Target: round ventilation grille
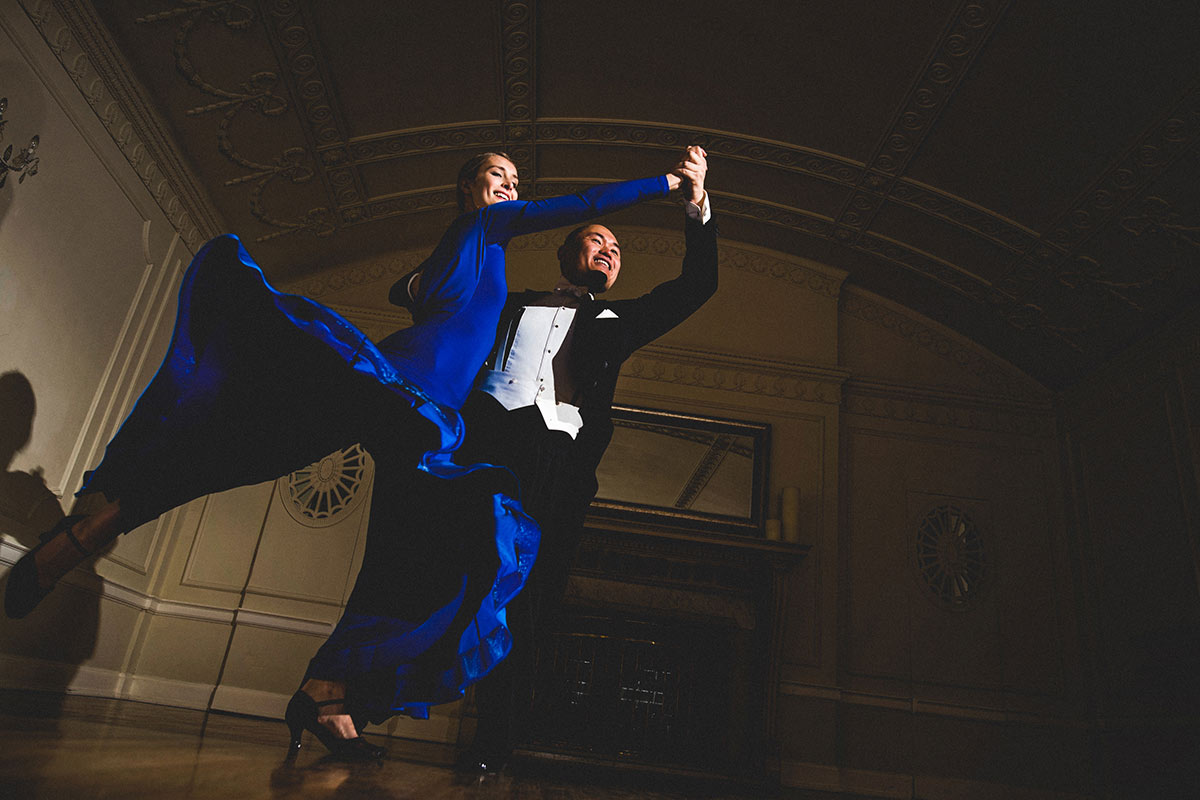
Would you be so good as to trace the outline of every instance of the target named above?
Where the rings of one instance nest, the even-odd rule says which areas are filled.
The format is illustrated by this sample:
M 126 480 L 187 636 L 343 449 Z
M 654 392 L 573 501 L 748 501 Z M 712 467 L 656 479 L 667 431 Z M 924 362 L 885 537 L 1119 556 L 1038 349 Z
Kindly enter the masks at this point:
M 987 568 L 986 554 L 981 533 L 976 525 L 964 511 L 952 505 L 943 505 L 930 510 L 918 524 L 916 536 L 916 567 L 919 579 L 945 607 L 957 609 L 965 608 L 976 600 L 986 578 Z
M 370 461 L 366 453 L 357 445 L 333 453 L 283 479 L 280 491 L 285 499 L 285 506 L 294 519 L 310 527 L 317 527 L 334 524 L 356 506 L 368 477 Z

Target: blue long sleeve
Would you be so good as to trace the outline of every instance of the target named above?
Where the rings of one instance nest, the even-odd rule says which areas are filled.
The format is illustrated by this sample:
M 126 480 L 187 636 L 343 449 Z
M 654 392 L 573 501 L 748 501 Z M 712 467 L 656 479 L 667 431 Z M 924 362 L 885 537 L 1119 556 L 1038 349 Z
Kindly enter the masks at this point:
M 666 195 L 669 191 L 666 176 L 648 178 L 595 186 L 578 193 L 530 201 L 501 202 L 481 209 L 487 243 L 502 243 L 515 236 L 583 222 L 589 219 L 624 208 L 642 201 Z
M 533 201 L 501 202 L 456 218 L 422 268 L 422 278 L 414 309 L 415 325 L 385 338 L 379 345 L 399 371 L 439 401 L 456 408 L 463 402 L 475 376 L 490 349 L 507 292 L 504 248 L 511 237 L 579 223 L 649 199 L 666 196 L 670 190 L 665 176 L 596 186 L 575 194 Z
M 668 183 L 664 175 L 591 187 L 579 193 L 536 200 L 501 202 L 459 217 L 447 232 L 432 255 L 421 267 L 422 279 L 416 305 L 419 310 L 416 319 L 425 319 L 445 311 L 454 311 L 469 302 L 475 291 L 485 259 L 483 250 L 489 245 L 505 245 L 512 237 L 579 223 L 669 193 Z M 477 240 L 473 234 L 482 233 Z

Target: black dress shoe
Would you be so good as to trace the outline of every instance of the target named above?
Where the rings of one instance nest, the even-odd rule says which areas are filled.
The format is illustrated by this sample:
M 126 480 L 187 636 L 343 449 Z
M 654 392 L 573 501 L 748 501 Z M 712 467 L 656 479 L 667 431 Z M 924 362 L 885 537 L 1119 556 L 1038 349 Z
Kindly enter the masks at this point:
M 386 749 L 369 743 L 361 736 L 351 739 L 338 738 L 333 732 L 318 721 L 318 708 L 325 705 L 344 704 L 344 699 L 340 698 L 318 702 L 302 691 L 297 691 L 292 697 L 286 710 L 285 719 L 290 733 L 289 758 L 294 756 L 301 746 L 302 731 L 308 730 L 326 747 L 336 759 L 348 761 L 378 761 L 383 759 Z

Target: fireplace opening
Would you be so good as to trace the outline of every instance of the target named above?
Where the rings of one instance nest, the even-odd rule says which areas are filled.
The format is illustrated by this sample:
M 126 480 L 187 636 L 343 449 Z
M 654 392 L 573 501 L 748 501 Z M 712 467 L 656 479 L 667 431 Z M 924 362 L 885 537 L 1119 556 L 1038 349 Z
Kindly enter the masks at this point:
M 578 609 L 556 618 L 537 650 L 535 693 L 530 700 L 526 749 L 587 757 L 591 759 L 700 769 L 709 772 L 730 772 L 740 755 L 738 743 L 730 741 L 753 715 L 744 707 L 746 698 L 734 678 L 744 672 L 735 663 L 746 644 L 721 620 L 710 622 L 634 619 L 617 614 Z

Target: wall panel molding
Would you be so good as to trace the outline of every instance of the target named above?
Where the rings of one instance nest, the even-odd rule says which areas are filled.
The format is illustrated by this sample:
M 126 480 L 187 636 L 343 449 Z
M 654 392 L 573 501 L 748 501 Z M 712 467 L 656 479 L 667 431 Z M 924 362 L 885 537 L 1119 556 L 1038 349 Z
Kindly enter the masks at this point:
M 637 351 L 626 363 L 622 371 L 622 381 L 635 379 L 794 400 L 832 404 L 840 403 L 842 386 L 850 373 L 833 367 L 814 366 L 791 362 L 712 352 L 689 348 L 651 344 Z
M 142 376 L 147 374 L 155 345 L 167 325 L 172 324 L 178 288 L 183 276 L 182 262 L 191 255 L 181 248 L 182 240 L 176 232 L 159 262 L 146 261 L 141 279 L 129 307 L 65 469 L 62 484 L 54 489 L 61 496 L 71 493 L 82 484 L 84 472 L 99 463 L 105 446 L 117 432 L 143 391 Z M 143 220 L 143 240 L 147 239 L 152 222 Z M 154 257 L 147 246 L 144 258 Z
M 1049 397 L 1049 393 L 1014 367 L 968 339 L 918 315 L 909 309 L 857 288 L 850 288 L 842 293 L 840 312 L 877 326 L 927 352 L 931 353 L 978 378 L 995 391 L 1010 397 L 1024 398 Z
M 1049 439 L 1056 434 L 1056 418 L 1054 408 L 1049 402 L 1024 402 L 933 387 L 907 386 L 888 382 L 851 378 L 846 382 L 844 410 L 847 414 L 958 429 L 974 430 Z
M 224 624 L 243 624 L 274 631 L 324 637 L 332 631 L 332 624 L 323 621 L 253 610 L 224 608 L 204 604 L 162 599 L 93 573 L 76 570 L 63 577 L 62 583 L 98 596 L 105 602 L 113 602 L 155 615 L 193 621 L 212 622 Z M 0 538 L 0 564 L 7 566 L 14 564 L 27 551 L 19 546 Z
M 1089 796 L 1071 792 L 1065 792 L 981 781 L 974 781 L 890 772 L 845 768 L 834 765 L 789 760 L 781 762 L 781 780 L 784 786 L 820 791 L 853 793 L 855 797 L 895 798 L 901 800 L 919 797 L 928 800 L 1089 800 Z
M 937 701 L 906 695 L 886 694 L 804 682 L 785 678 L 780 683 L 780 694 L 785 695 L 833 701 L 850 705 L 877 707 L 942 717 L 962 718 L 1001 723 L 1018 723 L 1085 731 L 1091 728 L 1088 722 L 1076 716 L 1023 710 L 1014 706 L 1028 704 L 1028 693 L 993 689 L 982 690 L 991 700 L 1012 703 L 1004 706 L 977 703 Z M 1051 702 L 1057 698 L 1047 697 Z
M 1170 323 L 1138 346 L 1118 355 L 1088 379 L 1063 394 L 1062 403 L 1069 413 L 1065 419 L 1065 424 L 1074 429 L 1111 414 L 1112 408 L 1153 385 L 1165 384 L 1168 380 L 1174 381 L 1177 370 L 1186 365 L 1200 363 L 1200 312 L 1192 312 Z

